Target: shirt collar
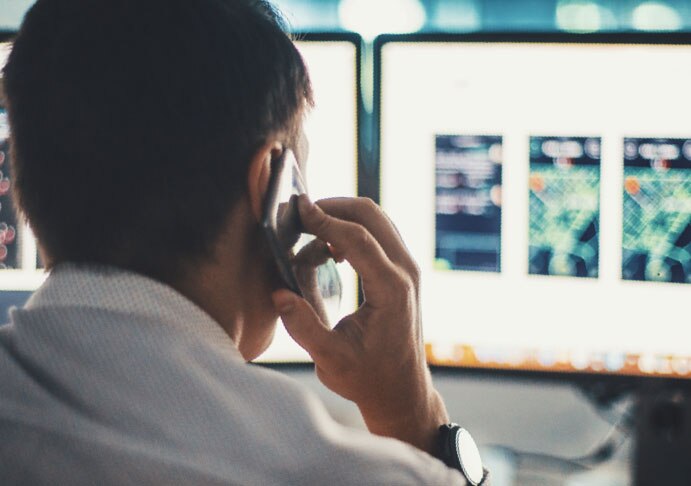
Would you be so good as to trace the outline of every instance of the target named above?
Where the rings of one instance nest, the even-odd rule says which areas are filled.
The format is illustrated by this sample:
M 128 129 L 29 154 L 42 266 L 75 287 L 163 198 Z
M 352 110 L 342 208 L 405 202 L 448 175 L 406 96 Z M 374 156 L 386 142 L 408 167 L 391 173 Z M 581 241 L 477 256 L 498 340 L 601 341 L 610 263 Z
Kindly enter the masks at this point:
M 235 344 L 218 323 L 203 310 L 174 289 L 158 281 L 136 273 L 114 267 L 65 263 L 55 267 L 45 282 L 30 298 L 24 308 L 28 310 L 59 307 L 83 307 L 130 314 L 135 317 L 157 321 L 179 331 L 191 333 L 226 348 L 231 348 L 237 356 L 241 356 Z

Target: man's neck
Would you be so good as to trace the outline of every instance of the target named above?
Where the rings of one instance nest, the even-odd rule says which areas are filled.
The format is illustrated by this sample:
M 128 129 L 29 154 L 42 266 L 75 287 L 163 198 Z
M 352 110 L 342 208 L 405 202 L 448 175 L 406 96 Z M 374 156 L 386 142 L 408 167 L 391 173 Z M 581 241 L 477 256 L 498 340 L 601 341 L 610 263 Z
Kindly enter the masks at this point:
M 233 214 L 220 238 L 213 258 L 194 268 L 190 268 L 183 272 L 184 277 L 168 283 L 211 316 L 233 340 L 246 360 L 253 359 L 264 350 L 273 333 L 277 317 L 270 299 L 271 273 L 257 248 L 261 243 L 261 236 L 254 221 L 248 217 L 249 211 L 239 208 Z

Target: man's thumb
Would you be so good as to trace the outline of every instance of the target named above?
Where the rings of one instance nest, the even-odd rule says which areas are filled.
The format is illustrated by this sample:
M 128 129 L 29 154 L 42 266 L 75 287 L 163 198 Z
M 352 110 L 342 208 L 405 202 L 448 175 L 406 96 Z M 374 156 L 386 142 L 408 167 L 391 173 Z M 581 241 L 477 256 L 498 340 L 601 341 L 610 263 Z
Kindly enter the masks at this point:
M 328 342 L 331 337 L 331 331 L 318 315 L 308 302 L 289 290 L 282 289 L 273 292 L 272 297 L 273 303 L 284 324 L 286 329 L 293 339 L 302 347 L 316 360 L 315 355 L 321 354 L 328 346 Z

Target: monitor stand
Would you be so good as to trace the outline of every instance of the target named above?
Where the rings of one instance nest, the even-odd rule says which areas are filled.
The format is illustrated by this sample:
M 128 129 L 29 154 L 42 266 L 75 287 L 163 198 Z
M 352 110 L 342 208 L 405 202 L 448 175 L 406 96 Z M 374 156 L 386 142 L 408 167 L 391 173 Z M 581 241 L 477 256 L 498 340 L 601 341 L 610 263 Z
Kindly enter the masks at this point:
M 636 440 L 633 470 L 636 486 L 658 485 L 673 486 L 688 486 L 691 482 L 691 386 L 683 384 L 659 383 L 651 383 L 642 386 L 639 391 L 636 412 Z

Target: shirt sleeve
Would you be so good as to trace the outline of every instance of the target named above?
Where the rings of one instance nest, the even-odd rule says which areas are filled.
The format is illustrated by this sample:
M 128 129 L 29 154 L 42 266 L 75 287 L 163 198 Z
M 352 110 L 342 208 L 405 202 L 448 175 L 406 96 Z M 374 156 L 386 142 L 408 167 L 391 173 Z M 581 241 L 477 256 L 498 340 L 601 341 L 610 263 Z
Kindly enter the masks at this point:
M 343 426 L 334 421 L 318 398 L 302 388 L 298 396 L 283 396 L 284 414 L 290 408 L 290 423 L 285 427 L 281 426 L 285 433 L 284 440 L 294 436 L 295 448 L 286 452 L 285 458 L 293 464 L 284 464 L 283 470 L 291 470 L 289 477 L 284 477 L 286 484 L 323 484 L 331 486 L 350 485 L 439 485 L 464 486 L 468 483 L 460 472 L 447 466 L 436 458 L 408 444 L 394 439 L 377 436 L 366 431 Z

